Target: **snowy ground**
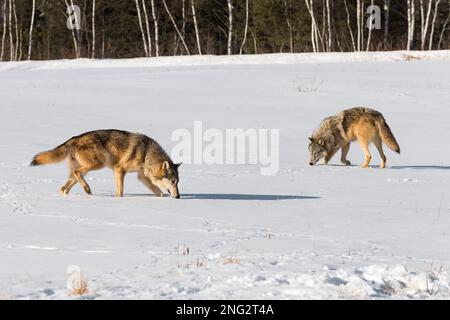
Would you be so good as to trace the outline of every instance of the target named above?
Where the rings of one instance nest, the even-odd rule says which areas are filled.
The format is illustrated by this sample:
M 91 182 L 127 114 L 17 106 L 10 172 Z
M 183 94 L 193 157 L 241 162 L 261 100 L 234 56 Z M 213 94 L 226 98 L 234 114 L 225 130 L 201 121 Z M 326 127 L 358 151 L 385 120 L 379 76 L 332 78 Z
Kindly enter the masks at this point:
M 221 298 L 293 299 L 344 298 L 450 298 L 450 149 L 448 145 L 450 130 L 450 55 L 448 51 L 419 58 L 432 61 L 393 61 L 418 59 L 399 53 L 386 54 L 382 57 L 341 55 L 296 56 L 276 55 L 251 59 L 202 57 L 203 67 L 197 58 L 174 58 L 172 68 L 168 58 L 149 60 L 33 62 L 0 64 L 1 125 L 0 130 L 0 299 L 63 299 L 72 297 L 66 287 L 65 271 L 70 264 L 79 266 L 87 279 L 88 291 L 84 298 L 192 299 Z M 85 196 L 78 185 L 67 198 L 57 194 L 67 175 L 65 164 L 30 168 L 27 164 L 35 153 L 52 148 L 72 136 L 95 128 L 118 128 L 145 133 L 158 140 L 169 152 L 174 143 L 169 139 L 173 129 L 192 128 L 195 120 L 201 120 L 206 128 L 280 128 L 280 172 L 275 176 L 262 176 L 255 165 L 183 165 L 180 170 L 182 200 L 151 196 L 132 174 L 126 177 L 125 198 L 115 198 L 112 172 L 107 169 L 89 174 L 93 197 Z M 337 156 L 329 166 L 308 167 L 307 137 L 324 117 L 354 105 L 372 106 L 384 114 L 400 144 L 402 152 L 400 156 L 388 151 L 388 169 L 378 170 L 379 156 L 373 151 L 373 168 L 339 166 Z M 348 159 L 359 165 L 363 157 L 359 147 L 353 144 Z

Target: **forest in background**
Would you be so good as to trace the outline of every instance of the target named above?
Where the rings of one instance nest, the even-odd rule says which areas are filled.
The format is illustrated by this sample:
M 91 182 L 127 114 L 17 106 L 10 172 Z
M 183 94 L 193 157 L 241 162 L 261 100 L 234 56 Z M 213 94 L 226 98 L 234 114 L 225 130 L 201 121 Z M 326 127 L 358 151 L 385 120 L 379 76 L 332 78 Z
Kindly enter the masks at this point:
M 450 0 L 267 0 L 38 0 L 0 0 L 0 61 L 41 60 L 76 58 L 123 58 L 201 54 L 249 54 L 291 52 L 337 52 L 399 50 L 433 50 L 450 48 L 449 24 L 450 14 Z M 78 6 L 79 14 L 73 9 Z

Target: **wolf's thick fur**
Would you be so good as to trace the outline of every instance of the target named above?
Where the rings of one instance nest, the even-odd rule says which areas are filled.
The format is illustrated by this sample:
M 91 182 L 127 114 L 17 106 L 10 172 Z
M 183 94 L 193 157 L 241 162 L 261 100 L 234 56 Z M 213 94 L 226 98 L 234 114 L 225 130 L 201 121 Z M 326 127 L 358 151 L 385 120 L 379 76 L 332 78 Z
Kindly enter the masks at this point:
M 310 140 L 309 150 L 311 156 L 310 165 L 313 165 L 323 158 L 326 165 L 338 150 L 342 148 L 341 162 L 348 165 L 351 164 L 346 158 L 351 142 L 357 140 L 359 143 L 365 155 L 365 161 L 362 166 L 368 168 L 371 158 L 368 146 L 373 141 L 381 157 L 382 161 L 380 167 L 384 168 L 386 164 L 386 157 L 381 146 L 383 142 L 393 151 L 400 153 L 400 148 L 393 134 L 381 113 L 372 109 L 361 107 L 356 107 L 339 112 L 338 114 L 324 119 L 317 130 L 315 130 Z
M 81 134 L 70 139 L 52 150 L 42 152 L 36 155 L 30 163 L 34 166 L 55 163 L 67 159 L 70 171 L 69 179 L 61 189 L 62 194 L 68 194 L 71 188 L 78 182 L 82 186 L 86 193 L 91 194 L 90 188 L 83 177 L 87 172 L 107 167 L 113 169 L 115 176 L 116 196 L 123 196 L 123 185 L 124 177 L 127 172 L 137 172 L 140 181 L 156 194 L 161 196 L 166 190 L 173 198 L 179 198 L 178 183 L 178 168 L 180 164 L 174 164 L 160 145 L 154 140 L 142 134 L 116 130 L 98 130 Z

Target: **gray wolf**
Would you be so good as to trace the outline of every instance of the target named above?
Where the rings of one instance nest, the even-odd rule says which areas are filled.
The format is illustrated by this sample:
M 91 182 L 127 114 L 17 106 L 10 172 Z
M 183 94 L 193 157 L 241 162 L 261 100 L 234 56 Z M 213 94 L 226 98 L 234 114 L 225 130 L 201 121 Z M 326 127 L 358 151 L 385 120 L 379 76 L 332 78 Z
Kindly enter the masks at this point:
M 373 109 L 361 107 L 357 107 L 344 110 L 333 116 L 325 118 L 309 139 L 310 165 L 315 165 L 321 158 L 326 165 L 339 149 L 342 149 L 341 160 L 343 164 L 350 165 L 350 162 L 346 159 L 351 142 L 357 140 L 361 147 L 365 156 L 365 160 L 362 167 L 367 168 L 371 159 L 371 155 L 369 151 L 369 145 L 372 141 L 377 149 L 381 157 L 381 163 L 380 168 L 385 168 L 386 164 L 386 157 L 382 148 L 382 143 L 386 144 L 393 151 L 400 153 L 400 147 L 385 119 L 381 113 Z
M 39 153 L 32 160 L 30 165 L 35 166 L 56 163 L 67 159 L 70 172 L 68 180 L 60 189 L 62 194 L 67 195 L 73 186 L 78 182 L 87 194 L 91 195 L 91 189 L 83 177 L 90 171 L 97 170 L 107 167 L 114 171 L 115 179 L 116 196 L 123 197 L 123 186 L 125 174 L 129 172 L 137 172 L 138 178 L 142 183 L 158 196 L 162 196 L 164 192 L 168 192 L 172 198 L 180 198 L 178 187 L 179 178 L 178 171 L 180 164 L 174 164 L 162 147 L 153 139 L 142 134 L 111 129 L 87 132 L 77 136 L 73 137 L 52 150 Z

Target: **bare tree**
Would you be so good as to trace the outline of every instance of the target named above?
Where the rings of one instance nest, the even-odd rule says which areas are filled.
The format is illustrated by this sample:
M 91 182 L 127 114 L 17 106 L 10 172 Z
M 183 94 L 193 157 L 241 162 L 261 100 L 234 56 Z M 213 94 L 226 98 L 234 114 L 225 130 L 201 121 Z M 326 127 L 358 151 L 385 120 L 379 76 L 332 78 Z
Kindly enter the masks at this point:
M 412 43 L 414 39 L 414 35 L 415 17 L 415 4 L 414 0 L 407 0 L 407 11 L 408 25 L 407 46 L 407 50 L 411 50 Z
M 145 2 L 146 1 L 142 0 L 142 3 L 144 14 L 146 26 L 147 36 L 149 55 L 148 54 L 149 58 L 152 54 L 152 44 L 150 29 L 149 25 L 148 16 L 146 8 Z
M 228 22 L 229 20 L 228 29 L 228 38 L 227 51 L 228 55 L 231 55 L 232 53 L 232 42 L 233 24 L 233 7 L 232 0 L 227 0 L 228 8 Z
M 12 4 L 14 16 L 14 20 L 15 38 L 15 46 L 14 57 L 14 61 L 17 61 L 18 57 L 18 50 L 21 45 L 20 41 L 19 43 L 19 38 L 18 21 L 16 11 L 16 9 L 15 0 L 12 0 Z
M 385 14 L 384 31 L 384 44 L 385 50 L 387 47 L 387 42 L 389 30 L 389 23 L 390 5 L 390 0 L 384 0 L 384 10 Z
M 362 25 L 361 20 L 361 0 L 357 0 L 357 51 L 361 51 L 361 42 L 362 44 L 361 31 L 362 27 L 360 26 Z
M 72 26 L 71 31 L 72 37 L 74 45 L 75 54 L 76 58 L 79 58 L 80 56 L 78 45 L 78 41 L 74 31 L 74 29 Z M 65 3 L 68 10 L 70 8 L 69 3 L 65 0 Z M 30 32 L 32 32 L 32 27 L 30 27 Z M 77 20 L 75 22 L 76 25 L 78 25 Z M 73 8 L 73 4 L 72 0 L 71 0 L 72 4 L 72 8 Z M 76 17 L 76 13 L 75 16 Z M 78 18 L 74 18 L 76 19 Z
M 14 46 L 12 28 L 12 2 L 13 1 L 9 0 L 9 16 L 8 23 L 9 35 L 10 53 L 10 61 L 13 61 L 14 59 Z
M 96 4 L 96 0 L 93 0 L 92 7 L 92 54 L 91 56 L 93 60 L 95 57 L 96 36 L 95 33 L 95 14 Z
M 77 35 L 76 36 L 75 38 L 77 43 L 76 50 L 76 57 L 79 58 L 81 57 L 81 38 L 80 31 L 79 31 L 81 28 L 81 21 L 78 21 L 79 18 L 77 14 L 74 14 L 75 25 L 78 27 L 74 29 L 76 30 L 75 32 L 73 27 L 72 30 L 73 35 Z M 71 8 L 75 8 L 73 1 L 74 0 L 70 0 Z
M 437 49 L 440 50 L 444 35 L 447 30 L 447 25 L 449 24 L 450 20 L 450 10 L 449 11 L 449 12 L 442 28 L 440 35 L 438 44 Z M 448 2 L 448 4 L 449 10 L 450 8 L 450 0 Z
M 190 52 L 182 35 L 171 13 L 170 12 L 169 8 L 168 8 L 165 0 L 162 0 L 163 5 L 173 25 L 176 32 L 180 38 L 186 51 L 189 56 L 190 54 Z
M 289 39 L 290 51 L 292 54 L 294 49 L 293 40 L 293 30 L 292 25 L 290 19 L 289 8 L 286 0 L 283 1 L 284 5 L 285 13 L 285 17 L 289 32 Z M 246 27 L 247 29 L 248 19 L 248 0 L 246 2 L 246 14 L 247 12 L 246 21 Z
M 3 5 L 3 26 L 2 43 L 1 48 L 0 61 L 3 61 L 4 52 L 4 48 L 6 33 L 6 19 L 7 21 L 6 14 L 6 5 L 7 1 L 5 0 L 4 0 Z
M 330 4 L 329 0 L 326 0 L 327 16 L 328 34 L 328 39 L 327 46 L 328 52 L 330 52 L 332 47 L 332 39 L 331 22 L 330 5 Z
M 433 40 L 434 33 L 436 20 L 439 6 L 441 0 L 436 0 L 435 3 L 433 18 L 431 26 L 430 36 L 429 41 L 429 46 L 428 50 L 432 50 Z
M 195 5 L 194 0 L 191 0 L 191 7 L 193 18 L 194 26 L 195 30 L 196 38 L 198 53 L 200 55 L 202 55 L 200 39 L 199 32 L 198 24 L 196 16 Z M 248 0 L 246 0 L 247 2 L 247 7 L 248 5 Z M 247 12 L 247 18 L 248 16 L 248 10 Z M 247 24 L 246 27 L 247 29 Z
M 158 25 L 158 21 L 156 15 L 155 9 L 154 0 L 151 0 L 152 17 L 154 24 L 155 45 L 155 56 L 159 57 L 159 40 Z
M 320 51 L 319 46 L 319 40 L 320 34 L 318 31 L 317 20 L 316 22 L 314 11 L 314 4 L 313 0 L 305 0 L 306 5 L 311 18 L 311 39 L 314 53 Z
M 369 51 L 370 48 L 371 38 L 373 26 L 372 24 L 373 22 L 374 21 L 370 20 L 370 25 L 366 26 L 369 28 L 368 36 L 367 40 L 366 51 Z M 375 5 L 374 4 L 374 0 L 371 0 L 371 6 Z
M 347 24 L 349 32 L 350 33 L 353 50 L 354 51 L 356 51 L 356 48 L 355 41 L 352 29 L 350 22 L 350 16 L 348 7 L 347 2 L 347 0 L 344 0 L 345 9 L 346 9 L 347 20 Z
M 28 51 L 28 55 L 27 59 L 29 60 L 31 59 L 32 41 L 33 31 L 35 12 L 36 4 L 36 0 L 33 0 L 32 6 L 32 10 L 30 26 L 29 31 L 29 40 Z
M 146 39 L 142 23 L 141 14 L 140 8 L 138 0 L 135 0 L 135 3 L 138 16 L 138 20 L 142 37 L 143 44 L 145 53 L 145 56 L 148 57 L 149 55 Z
M 424 4 L 423 0 L 420 0 L 420 4 L 421 24 L 421 50 L 425 50 L 425 46 L 426 38 L 428 30 L 430 17 L 431 12 L 432 2 L 431 0 L 427 1 L 428 2 L 428 6 L 427 11 L 425 17 L 425 12 Z

